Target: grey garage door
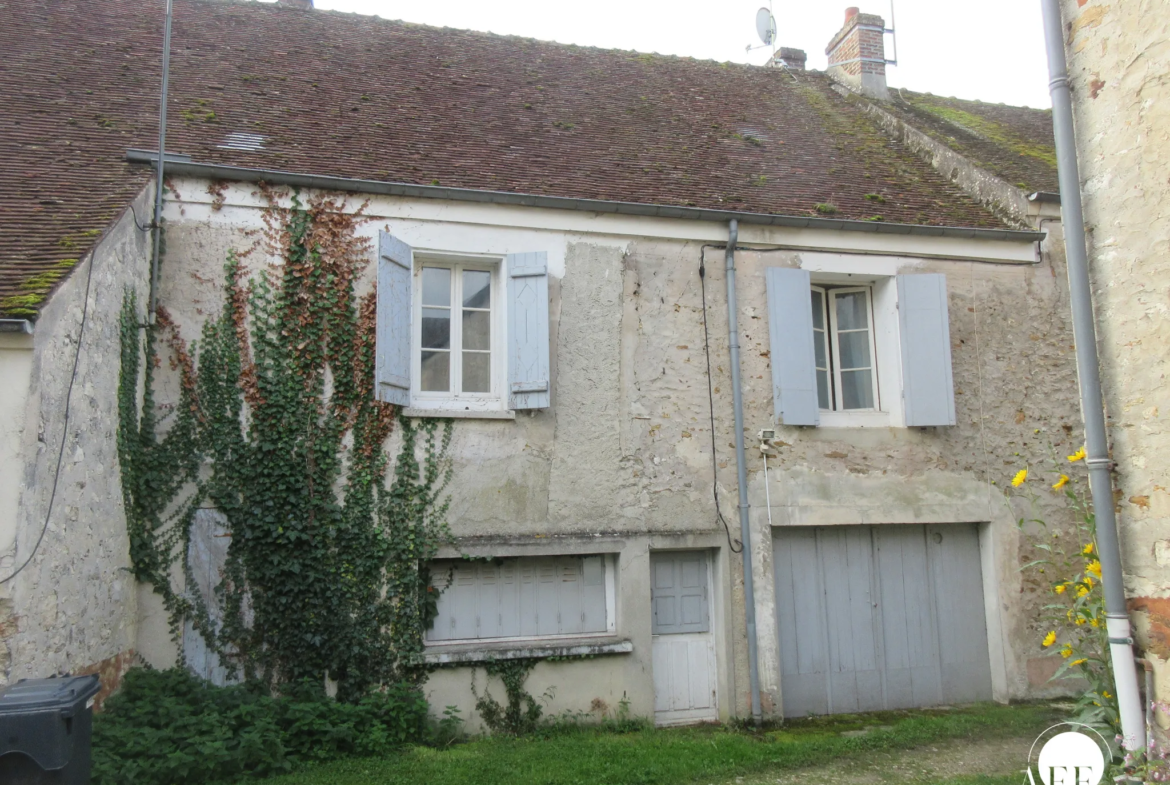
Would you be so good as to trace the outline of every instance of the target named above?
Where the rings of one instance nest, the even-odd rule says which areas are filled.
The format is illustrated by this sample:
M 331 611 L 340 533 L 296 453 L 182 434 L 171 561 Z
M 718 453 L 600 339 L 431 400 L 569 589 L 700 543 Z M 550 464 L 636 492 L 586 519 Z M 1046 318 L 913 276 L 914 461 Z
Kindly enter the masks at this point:
M 992 697 L 978 537 L 974 524 L 928 526 L 910 525 L 806 527 L 774 529 L 774 563 L 784 716 L 865 711 L 988 700 Z

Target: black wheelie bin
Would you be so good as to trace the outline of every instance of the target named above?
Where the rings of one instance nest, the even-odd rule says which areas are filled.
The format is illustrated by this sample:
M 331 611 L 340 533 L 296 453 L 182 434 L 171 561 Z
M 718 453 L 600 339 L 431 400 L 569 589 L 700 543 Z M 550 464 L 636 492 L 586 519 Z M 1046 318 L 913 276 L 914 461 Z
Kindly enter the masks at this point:
M 92 715 L 94 699 L 100 688 L 97 675 L 19 681 L 0 691 L 0 782 L 4 785 L 90 785 Z

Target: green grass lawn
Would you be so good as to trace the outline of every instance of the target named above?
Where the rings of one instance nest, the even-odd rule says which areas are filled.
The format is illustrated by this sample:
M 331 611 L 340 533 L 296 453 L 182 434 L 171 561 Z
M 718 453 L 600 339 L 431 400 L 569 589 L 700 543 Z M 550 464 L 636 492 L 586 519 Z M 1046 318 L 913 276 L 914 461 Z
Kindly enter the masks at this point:
M 677 785 L 702 779 L 706 783 L 762 772 L 810 766 L 829 760 L 883 750 L 896 750 L 955 739 L 1023 736 L 1040 732 L 1056 717 L 1053 709 L 1044 703 L 1007 706 L 985 704 L 954 709 L 895 712 L 790 721 L 780 728 L 754 732 L 711 726 L 670 729 L 644 729 L 626 733 L 586 728 L 556 729 L 528 738 L 487 738 L 442 749 L 411 747 L 385 758 L 352 759 L 309 768 L 265 782 L 271 785 L 423 785 L 595 785 Z M 951 785 L 1000 785 L 1004 778 L 965 776 L 951 781 Z M 864 735 L 841 735 L 869 727 Z

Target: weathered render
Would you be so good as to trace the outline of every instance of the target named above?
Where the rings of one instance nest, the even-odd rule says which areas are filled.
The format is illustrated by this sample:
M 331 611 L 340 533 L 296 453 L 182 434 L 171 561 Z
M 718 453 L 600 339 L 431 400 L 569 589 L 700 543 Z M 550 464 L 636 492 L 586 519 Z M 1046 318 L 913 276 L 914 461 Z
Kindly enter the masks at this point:
M 1170 517 L 1170 493 L 1165 468 L 1170 436 L 1163 424 L 1170 402 L 1167 397 L 1165 348 L 1170 339 L 1165 295 L 1170 269 L 1170 89 L 1170 20 L 1160 2 L 1114 3 L 1080 0 L 1063 4 L 1074 113 L 1103 380 L 1116 474 L 1120 535 L 1126 586 L 1142 644 L 1157 673 L 1157 698 L 1164 700 L 1170 692 L 1170 582 L 1170 540 L 1166 539 Z M 1162 727 L 1170 726 L 1170 718 L 1158 713 Z
M 629 712 L 668 723 L 744 716 L 750 707 L 744 577 L 738 539 L 735 441 L 744 436 L 763 712 L 785 712 L 784 646 L 796 633 L 781 622 L 773 543 L 802 530 L 922 532 L 960 523 L 972 549 L 969 607 L 985 629 L 986 695 L 1001 700 L 1059 692 L 1048 679 L 1061 659 L 1043 651 L 1037 618 L 1046 590 L 1018 569 L 1034 557 L 1015 522 L 1030 512 L 1006 503 L 1001 488 L 1022 465 L 1037 468 L 1079 440 L 1062 237 L 1051 200 L 1027 199 L 1050 182 L 1048 119 L 1045 113 L 898 93 L 885 103 L 884 67 L 852 68 L 852 56 L 883 60 L 879 18 L 849 15 L 836 65 L 865 74 L 869 101 L 827 75 L 568 46 L 263 3 L 176 0 L 165 209 L 166 240 L 158 296 L 189 345 L 223 305 L 225 258 L 262 238 L 285 186 L 337 189 L 348 210 L 362 212 L 370 256 L 357 293 L 378 287 L 381 261 L 397 265 L 389 292 L 422 330 L 424 305 L 411 301 L 410 256 L 496 276 L 496 293 L 518 277 L 508 257 L 527 254 L 541 294 L 517 310 L 484 308 L 498 344 L 503 315 L 540 313 L 525 349 L 548 342 L 547 373 L 517 390 L 502 352 L 494 355 L 498 400 L 428 397 L 376 372 L 375 387 L 395 387 L 406 417 L 453 417 L 450 524 L 456 540 L 439 558 L 478 557 L 475 570 L 516 557 L 580 557 L 580 586 L 604 575 L 605 624 L 582 634 L 478 635 L 435 640 L 424 656 L 438 666 L 426 687 L 435 711 L 456 704 L 476 728 L 475 694 L 501 689 L 479 666 L 494 659 L 540 659 L 525 686 L 554 712 Z M 72 204 L 29 187 L 0 199 L 0 212 L 30 221 L 17 244 L 0 232 L 0 316 L 36 319 L 32 338 L 3 338 L 0 361 L 21 383 L 3 385 L 0 414 L 24 417 L 0 428 L 0 461 L 20 469 L 18 505 L 0 485 L 0 552 L 14 535 L 13 567 L 32 549 L 48 502 L 67 399 L 72 404 L 61 478 L 44 541 L 26 572 L 0 587 L 0 627 L 9 678 L 105 666 L 116 672 L 135 656 L 159 668 L 181 663 L 217 681 L 225 675 L 189 626 L 174 641 L 157 595 L 131 582 L 117 466 L 118 311 L 129 286 L 146 298 L 148 188 L 77 266 L 57 266 L 63 240 L 81 252 L 103 232 L 107 202 L 150 179 L 161 22 L 132 0 L 13 5 L 8 21 L 14 79 L 0 82 L 14 97 L 20 134 L 0 135 L 0 147 L 24 165 L 48 167 L 76 193 L 77 178 L 105 199 L 75 212 L 78 233 L 59 236 Z M 812 410 L 815 427 L 775 424 L 773 368 L 790 345 L 765 280 L 802 280 L 793 302 L 810 303 L 808 286 L 873 284 L 872 329 L 881 411 Z M 933 358 L 946 357 L 948 425 L 905 427 L 901 368 L 915 335 L 898 331 L 902 273 L 934 282 Z M 735 217 L 744 434 L 735 433 L 724 259 L 731 217 Z M 190 591 L 212 592 L 226 550 L 216 509 L 196 513 Z M 660 677 L 693 655 L 710 668 L 686 688 L 710 703 L 664 706 Z M 701 584 L 711 593 L 697 621 L 663 622 L 655 607 L 662 593 Z M 423 357 L 401 329 L 389 336 L 379 313 L 378 347 L 386 338 L 401 365 Z M 179 400 L 179 374 L 162 363 L 157 403 L 164 414 Z M 39 132 L 87 159 L 82 168 L 26 142 Z M 1060 529 L 1068 516 L 1055 494 L 1040 494 L 1038 514 Z M 282 262 L 259 246 L 243 263 L 256 276 Z M 38 69 L 50 32 L 64 77 Z M 74 392 L 67 392 L 82 312 L 86 323 Z M 756 433 L 775 428 L 767 472 Z M 538 393 L 542 408 L 523 409 L 514 398 Z
M 553 395 L 551 408 L 503 420 L 456 419 L 451 522 L 458 543 L 443 555 L 613 554 L 618 562 L 617 629 L 611 638 L 520 644 L 503 642 L 433 649 L 436 662 L 489 657 L 557 655 L 576 644 L 597 655 L 588 661 L 541 663 L 527 682 L 531 694 L 551 693 L 550 711 L 587 711 L 628 700 L 634 714 L 653 714 L 649 552 L 666 549 L 703 549 L 713 554 L 720 716 L 746 712 L 747 684 L 741 568 L 715 511 L 700 261 L 707 262 L 706 297 L 719 495 L 723 513 L 734 524 L 735 477 L 722 249 L 725 226 L 374 197 L 365 209 L 374 220 L 361 231 L 372 239 L 381 228 L 418 247 L 498 254 L 540 248 L 549 254 Z M 767 495 L 759 458 L 748 458 L 765 710 L 778 714 L 781 694 L 771 561 L 771 526 L 964 522 L 979 524 L 996 698 L 1004 700 L 1051 690 L 1031 617 L 1038 599 L 1020 582 L 1020 533 L 1000 488 L 1020 464 L 1044 462 L 1050 442 L 1064 449 L 1075 424 L 1075 386 L 1061 250 L 1036 256 L 1031 246 L 995 258 L 966 240 L 872 236 L 744 227 L 738 256 L 747 438 L 773 424 L 764 268 L 848 264 L 860 272 L 938 271 L 948 275 L 958 425 L 948 428 L 780 428 Z M 160 299 L 189 339 L 220 306 L 223 261 L 229 249 L 250 246 L 265 202 L 249 188 L 183 178 L 173 185 L 180 197 L 168 204 L 168 250 Z M 441 668 L 427 685 L 433 706 L 457 705 L 474 721 L 470 668 Z M 373 258 L 361 286 L 373 286 Z M 252 271 L 273 261 L 251 256 Z
M 147 189 L 113 223 L 41 312 L 31 336 L 0 335 L 0 363 L 15 373 L 4 377 L 4 405 L 15 399 L 6 427 L 0 474 L 9 488 L 0 499 L 0 580 L 28 562 L 15 578 L 0 585 L 0 683 L 64 672 L 100 672 L 108 688 L 134 661 L 139 620 L 138 586 L 130 573 L 129 544 L 123 510 L 117 448 L 121 308 L 128 290 L 144 296 L 149 278 L 150 235 L 136 224 L 135 215 L 147 216 L 153 189 Z

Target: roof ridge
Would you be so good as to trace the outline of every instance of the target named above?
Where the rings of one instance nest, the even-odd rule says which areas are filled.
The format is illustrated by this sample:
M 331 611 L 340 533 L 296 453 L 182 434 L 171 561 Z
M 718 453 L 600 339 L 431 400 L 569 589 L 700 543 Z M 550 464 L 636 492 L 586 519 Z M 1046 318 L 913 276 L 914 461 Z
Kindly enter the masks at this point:
M 669 59 L 702 64 L 711 64 L 722 67 L 737 67 L 756 70 L 781 71 L 767 66 L 683 55 L 572 43 L 521 35 L 446 26 L 440 26 L 358 12 L 315 8 L 310 11 L 281 4 L 277 1 L 267 2 L 260 0 L 184 0 L 190 3 L 215 6 L 253 7 L 259 9 L 271 9 L 278 13 L 287 12 L 302 14 L 306 13 L 337 18 L 371 20 L 376 24 L 384 24 L 437 32 L 451 32 L 501 41 L 526 43 L 563 49 L 578 49 L 592 52 Z

